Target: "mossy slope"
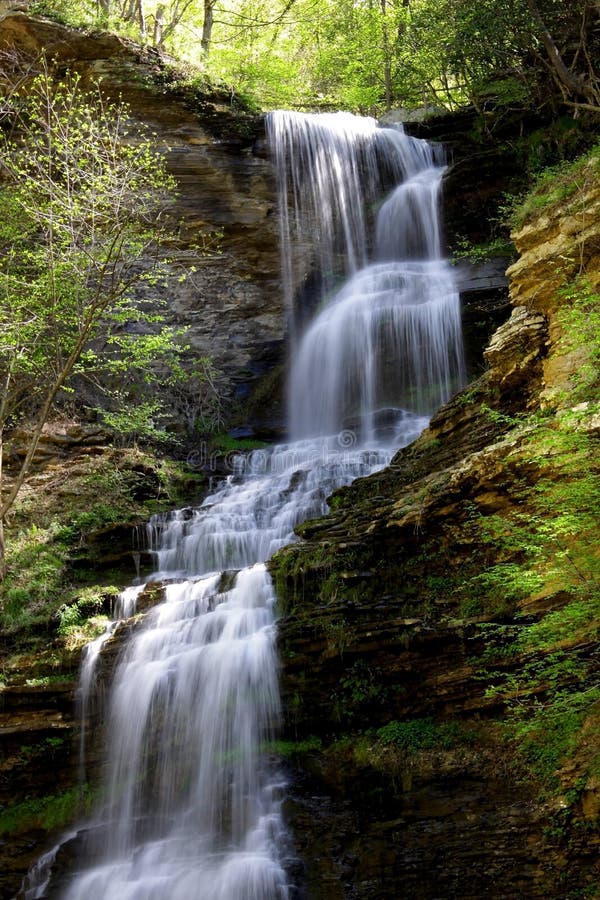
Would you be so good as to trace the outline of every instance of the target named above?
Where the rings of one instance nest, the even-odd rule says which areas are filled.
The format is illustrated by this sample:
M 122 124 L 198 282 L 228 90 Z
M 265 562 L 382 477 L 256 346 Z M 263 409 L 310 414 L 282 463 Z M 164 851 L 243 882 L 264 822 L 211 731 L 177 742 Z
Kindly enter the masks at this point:
M 566 209 L 564 183 L 557 198 L 513 236 L 523 257 L 512 268 L 513 315 L 495 334 L 487 351 L 488 371 L 439 412 L 419 440 L 396 456 L 390 468 L 334 494 L 329 517 L 300 527 L 301 542 L 278 553 L 272 563 L 283 614 L 280 629 L 287 730 L 299 738 L 319 734 L 322 748 L 297 759 L 293 814 L 304 859 L 310 860 L 305 875 L 311 898 L 394 896 L 400 882 L 411 897 L 595 896 L 600 828 L 599 552 L 600 330 L 600 224 L 588 212 L 600 187 L 593 157 L 573 168 Z M 337 840 L 323 847 L 317 806 L 328 805 Z M 362 834 L 358 842 L 349 838 L 352 827 Z M 333 886 L 346 881 L 341 894 Z

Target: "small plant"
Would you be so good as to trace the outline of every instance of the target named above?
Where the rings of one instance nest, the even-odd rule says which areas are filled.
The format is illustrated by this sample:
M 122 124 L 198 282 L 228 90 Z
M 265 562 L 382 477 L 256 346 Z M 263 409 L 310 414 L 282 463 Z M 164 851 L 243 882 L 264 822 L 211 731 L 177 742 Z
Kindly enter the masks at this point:
M 25 761 L 29 761 L 35 758 L 48 755 L 51 757 L 58 751 L 69 745 L 64 737 L 51 736 L 38 743 L 33 745 L 22 745 L 20 748 L 20 755 Z
M 393 721 L 377 730 L 377 738 L 384 745 L 390 745 L 407 753 L 415 753 L 422 750 L 445 749 L 450 749 L 457 743 L 465 740 L 465 732 L 458 724 L 450 722 L 437 724 L 434 720 L 425 718 L 402 721 Z
M 100 409 L 95 410 L 99 416 L 103 424 L 115 434 L 117 444 L 120 442 L 126 445 L 134 446 L 138 440 L 146 441 L 156 444 L 175 443 L 175 436 L 168 433 L 161 425 L 168 417 L 162 407 L 162 403 L 157 399 L 140 400 L 134 405 L 124 406 L 116 411 Z
M 520 424 L 521 420 L 516 417 L 507 415 L 498 410 L 493 409 L 484 403 L 480 407 L 482 412 L 486 414 L 493 423 L 501 427 L 508 427 L 510 428 L 515 427 Z
M 379 705 L 384 702 L 387 692 L 380 673 L 369 668 L 364 661 L 360 660 L 352 665 L 340 680 L 340 689 L 334 696 L 335 707 L 339 720 L 353 721 L 358 718 L 374 705 Z
M 36 798 L 27 799 L 21 802 L 0 810 L 0 834 L 18 835 L 36 828 L 40 828 L 48 832 L 56 830 L 73 821 L 77 815 L 89 811 L 92 801 L 92 793 L 87 789 L 82 793 L 79 788 L 72 788 L 63 792 Z
M 559 317 L 562 333 L 558 346 L 559 352 L 568 353 L 574 350 L 584 351 L 586 359 L 580 362 L 573 376 L 574 388 L 569 399 L 572 404 L 582 401 L 597 399 L 597 390 L 600 383 L 600 294 L 593 290 L 585 277 L 579 276 L 568 283 L 559 291 L 558 296 L 561 303 Z
M 324 629 L 328 647 L 342 658 L 345 650 L 350 646 L 354 638 L 352 630 L 344 619 L 341 618 L 336 620 L 330 620 L 325 624 Z
M 63 636 L 69 633 L 71 629 L 82 624 L 83 620 L 81 612 L 76 604 L 70 606 L 66 605 L 60 608 L 58 612 L 59 622 L 60 622 L 58 630 L 59 634 Z
M 529 715 L 516 716 L 510 720 L 508 726 L 519 753 L 529 771 L 533 772 L 545 786 L 555 791 L 560 789 L 556 774 L 565 758 L 573 753 L 582 735 L 582 728 L 591 709 L 600 702 L 600 687 L 595 687 L 587 690 L 571 692 L 563 691 L 556 694 L 550 703 L 537 705 Z M 600 762 L 600 753 L 595 754 L 595 766 Z
M 478 244 L 474 244 L 466 239 L 459 240 L 454 249 L 452 255 L 452 261 L 467 260 L 475 264 L 480 264 L 496 257 L 506 257 L 510 259 L 514 258 L 516 254 L 515 246 L 510 239 L 506 238 L 498 237 L 484 243 Z
M 594 181 L 600 170 L 600 144 L 596 144 L 588 153 L 572 162 L 564 162 L 545 168 L 538 174 L 533 188 L 525 198 L 513 198 L 512 203 L 508 201 L 505 210 L 510 226 L 514 229 L 519 229 L 533 216 L 555 205 L 563 204 Z

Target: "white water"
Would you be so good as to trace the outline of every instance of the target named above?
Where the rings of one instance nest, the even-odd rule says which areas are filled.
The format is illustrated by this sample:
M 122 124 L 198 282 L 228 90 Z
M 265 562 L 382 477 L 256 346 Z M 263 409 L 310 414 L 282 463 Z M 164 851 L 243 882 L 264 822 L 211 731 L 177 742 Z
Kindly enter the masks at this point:
M 310 326 L 295 336 L 291 386 L 291 418 L 295 434 L 303 439 L 241 458 L 236 472 L 198 507 L 151 520 L 147 536 L 157 564 L 151 580 L 166 580 L 165 598 L 134 630 L 116 669 L 107 712 L 107 773 L 103 803 L 90 822 L 80 870 L 72 875 L 63 896 L 73 900 L 287 900 L 290 891 L 285 862 L 288 844 L 280 808 L 285 789 L 269 748 L 277 727 L 279 708 L 273 587 L 263 562 L 294 537 L 295 524 L 325 512 L 330 491 L 386 464 L 395 450 L 414 439 L 426 424 L 428 414 L 452 389 L 462 373 L 456 294 L 449 270 L 441 259 L 437 199 L 442 169 L 428 145 L 355 117 L 275 113 L 269 118 L 283 200 L 283 268 L 289 294 L 298 268 L 297 242 L 322 267 L 321 309 Z M 81 703 L 89 705 L 96 654 L 102 650 L 102 639 L 90 648 L 82 674 Z M 329 294 L 333 280 L 350 279 L 337 294 Z M 131 615 L 135 607 L 122 605 L 121 616 Z M 368 207 L 380 204 L 377 223 Z M 130 600 L 139 586 L 123 596 Z
M 353 274 L 368 263 L 370 251 L 370 205 L 380 202 L 390 188 L 442 161 L 439 152 L 426 142 L 412 139 L 396 129 L 379 128 L 375 119 L 357 117 L 347 113 L 315 115 L 277 111 L 268 117 L 267 123 L 277 169 L 280 204 L 280 229 L 284 293 L 290 310 L 294 305 L 294 296 L 305 275 L 307 256 L 312 258 L 321 276 L 321 299 L 328 296 L 333 286 Z
M 97 671 L 103 647 L 114 631 L 120 619 L 124 619 L 134 615 L 138 596 L 143 589 L 144 584 L 137 584 L 128 587 L 119 594 L 115 606 L 113 620 L 108 623 L 103 633 L 85 646 L 82 656 L 76 700 L 79 723 L 79 783 L 82 791 L 86 781 L 86 744 L 89 718 L 101 712 L 103 698 L 99 696 L 99 691 L 97 677 Z
M 304 333 L 295 334 L 289 386 L 291 436 L 298 439 L 334 433 L 345 427 L 355 430 L 361 443 L 370 445 L 381 436 L 381 425 L 399 420 L 400 431 L 408 413 L 427 417 L 453 394 L 464 378 L 459 297 L 450 265 L 442 258 L 439 213 L 439 196 L 444 167 L 434 146 L 408 137 L 400 130 L 379 128 L 373 119 L 362 119 L 357 127 L 354 117 L 343 114 L 323 116 L 316 128 L 313 117 L 284 112 L 272 114 L 271 130 L 279 148 L 279 186 L 285 212 L 290 194 L 293 199 L 293 222 L 287 214 L 281 215 L 284 283 L 290 298 L 300 278 L 298 270 L 307 254 L 307 235 L 314 235 L 312 247 L 322 273 L 318 313 Z M 380 205 L 372 223 L 373 247 L 368 237 L 368 209 Z M 382 204 L 382 192 L 386 180 L 393 188 Z M 346 280 L 335 292 L 332 288 L 340 277 Z
M 242 570 L 229 591 L 220 591 L 221 573 L 167 585 L 165 601 L 147 615 L 145 624 L 130 641 L 115 674 L 108 719 L 109 765 L 105 806 L 93 824 L 88 851 L 100 859 L 88 869 L 76 875 L 65 896 L 71 898 L 155 898 L 232 900 L 287 897 L 286 881 L 275 848 L 280 843 L 279 786 L 272 772 L 263 771 L 261 746 L 270 740 L 278 714 L 277 665 L 273 639 L 273 592 L 264 567 L 259 565 Z

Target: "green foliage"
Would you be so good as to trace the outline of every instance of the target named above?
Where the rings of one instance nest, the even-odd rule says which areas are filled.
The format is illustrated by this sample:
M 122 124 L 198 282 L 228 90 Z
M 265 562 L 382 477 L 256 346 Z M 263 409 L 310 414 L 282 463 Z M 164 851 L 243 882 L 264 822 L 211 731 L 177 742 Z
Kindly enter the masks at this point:
M 486 414 L 492 423 L 501 427 L 513 427 L 519 424 L 519 418 L 507 415 L 498 410 L 492 408 L 483 402 L 480 408 L 482 412 Z
M 589 284 L 584 277 L 578 276 L 563 287 L 559 292 L 558 297 L 561 304 L 558 318 L 562 331 L 562 335 L 558 345 L 559 352 L 567 353 L 584 349 L 586 360 L 582 360 L 574 377 L 574 389 L 570 397 L 572 404 L 581 401 L 592 401 L 597 404 L 597 390 L 600 383 L 600 294 L 592 290 Z M 598 147 L 597 170 L 600 175 L 600 145 Z
M 101 589 L 95 588 L 83 589 L 75 601 L 69 604 L 64 604 L 59 607 L 56 614 L 59 623 L 57 631 L 60 636 L 65 638 L 70 637 L 80 641 L 82 631 L 85 638 L 90 639 L 103 631 L 109 616 L 103 615 L 108 598 L 114 599 L 118 593 L 116 588 L 110 587 Z
M 514 258 L 516 254 L 514 244 L 507 238 L 498 237 L 484 243 L 478 244 L 473 244 L 466 239 L 458 240 L 453 248 L 452 257 L 453 261 L 464 259 L 476 264 L 481 264 L 495 257 L 501 256 L 505 256 L 509 258 Z
M 484 549 L 480 554 L 478 570 L 458 585 L 455 592 L 464 614 L 505 613 L 527 598 L 568 591 L 579 599 L 590 602 L 600 582 L 600 562 L 595 537 L 600 526 L 600 480 L 598 476 L 596 440 L 583 429 L 591 411 L 585 407 L 581 416 L 563 416 L 558 420 L 546 417 L 534 418 L 515 427 L 511 439 L 515 464 L 521 467 L 528 465 L 536 475 L 534 479 L 521 482 L 510 472 L 510 489 L 505 510 L 486 516 L 474 509 L 464 525 L 465 534 L 471 534 Z M 510 468 L 512 460 L 509 455 L 506 462 Z M 525 499 L 526 510 L 519 508 Z
M 58 630 L 59 634 L 63 635 L 68 634 L 73 627 L 81 625 L 83 621 L 83 618 L 77 604 L 70 606 L 64 605 L 58 610 L 59 622 L 60 622 Z
M 55 831 L 72 822 L 76 816 L 90 810 L 93 795 L 88 791 L 81 792 L 78 788 L 72 788 L 63 792 L 25 800 L 23 802 L 0 809 L 0 834 L 16 836 L 34 829 L 42 829 L 48 832 Z
M 561 765 L 567 757 L 573 754 L 582 735 L 582 728 L 590 711 L 600 702 L 600 687 L 587 690 L 557 693 L 548 704 L 538 704 L 532 714 L 514 717 L 509 723 L 509 729 L 527 769 L 538 777 L 543 784 L 555 790 L 559 788 L 556 778 L 557 773 Z M 596 754 L 596 765 L 599 760 L 600 754 Z
M 442 749 L 450 749 L 457 744 L 464 741 L 466 732 L 458 723 L 448 722 L 436 723 L 434 720 L 427 718 L 403 721 L 391 721 L 377 731 L 377 738 L 384 745 L 390 745 L 409 754 L 425 750 Z
M 51 600 L 61 584 L 66 555 L 66 548 L 62 543 L 54 541 L 53 529 L 48 529 L 33 526 L 22 532 L 11 542 L 7 576 L 0 601 L 0 627 L 7 633 L 12 633 L 45 619 L 44 609 L 47 602 Z
M 474 576 L 474 580 L 481 586 L 482 591 L 492 598 L 501 598 L 508 602 L 517 601 L 538 591 L 544 583 L 541 575 L 521 564 L 509 562 L 503 562 L 489 567 L 479 575 Z
M 123 4 L 57 0 L 37 0 L 32 8 L 59 19 L 95 27 L 108 27 L 184 59 L 199 69 L 196 79 L 205 84 L 208 77 L 219 84 L 227 83 L 229 103 L 250 95 L 264 107 L 345 108 L 365 112 L 377 112 L 395 105 L 414 107 L 423 104 L 451 107 L 473 101 L 482 112 L 482 122 L 490 109 L 533 108 L 552 99 L 553 81 L 548 78 L 545 51 L 541 44 L 539 25 L 532 17 L 527 0 L 478 0 L 380 0 L 363 4 L 349 0 L 275 0 L 208 0 L 197 4 L 152 0 Z M 553 0 L 536 0 L 546 26 L 557 41 L 566 66 L 579 73 L 584 62 L 598 58 L 596 38 L 583 0 L 573 0 L 566 6 Z M 556 89 L 558 104 L 563 95 Z
M 29 761 L 38 757 L 48 757 L 52 758 L 57 752 L 65 748 L 68 744 L 66 738 L 57 736 L 50 736 L 33 745 L 22 745 L 19 749 L 20 755 L 25 761 Z M 37 686 L 30 681 L 27 683 L 31 686 Z M 36 682 L 39 684 L 40 680 Z
M 53 684 L 62 684 L 66 682 L 78 682 L 78 676 L 76 672 L 67 672 L 54 675 L 45 675 L 37 677 L 28 678 L 24 681 L 27 687 L 36 687 L 49 686 Z M 45 745 L 57 748 L 65 742 L 62 738 L 46 738 Z
M 534 216 L 554 206 L 565 204 L 577 194 L 582 193 L 595 182 L 600 172 L 600 144 L 596 143 L 589 152 L 573 161 L 565 161 L 546 167 L 537 174 L 533 187 L 524 198 L 513 198 L 505 209 L 508 223 L 513 229 L 519 229 Z
M 165 420 L 167 416 L 159 399 L 155 398 L 139 402 L 134 407 L 129 403 L 123 405 L 119 411 L 112 411 L 97 409 L 101 422 L 107 427 L 122 441 L 134 443 L 138 440 L 149 441 L 156 444 L 174 442 L 174 436 L 169 434 L 165 429 L 160 427 L 160 423 Z
M 515 643 L 517 650 L 544 650 L 557 645 L 562 641 L 576 642 L 582 637 L 596 638 L 600 632 L 600 596 L 595 592 L 583 599 L 574 599 L 561 609 L 547 613 L 540 621 L 533 624 L 522 630 Z
M 485 695 L 503 702 L 505 709 L 505 730 L 529 778 L 532 773 L 548 791 L 560 791 L 559 770 L 566 760 L 581 748 L 590 715 L 597 713 L 600 690 L 586 648 L 597 642 L 600 631 L 600 561 L 596 538 L 600 524 L 600 489 L 597 460 L 597 440 L 585 430 L 590 412 L 585 405 L 579 414 L 563 415 L 559 419 L 531 418 L 514 450 L 514 461 L 544 475 L 533 475 L 524 483 L 513 480 L 513 495 L 505 513 L 484 517 L 475 514 L 472 522 L 497 561 L 471 579 L 479 586 L 482 612 L 493 606 L 493 598 L 503 596 L 516 603 L 538 597 L 552 598 L 554 608 L 532 621 L 480 626 L 487 646 L 479 661 L 486 664 L 480 675 L 488 685 Z M 566 329 L 565 338 L 578 346 L 582 336 L 576 329 Z M 588 341 L 592 337 L 584 327 L 583 340 Z M 527 501 L 526 511 L 518 509 L 523 499 Z M 569 321 L 572 315 L 569 307 L 564 314 Z M 595 763 L 586 751 L 589 767 Z
M 28 7 L 31 14 L 44 16 L 52 19 L 62 24 L 69 24 L 75 26 L 84 26 L 90 24 L 90 16 L 91 4 L 77 0 L 74 3 L 73 0 L 33 0 Z
M 355 637 L 352 628 L 343 617 L 327 621 L 324 626 L 324 630 L 328 647 L 332 651 L 338 654 L 342 658 L 346 649 L 351 645 Z M 323 587 L 320 594 L 323 595 Z
M 29 468 L 41 430 L 58 401 L 77 384 L 90 385 L 108 398 L 107 418 L 124 433 L 162 439 L 148 415 L 158 416 L 156 399 L 144 400 L 144 392 L 157 384 L 183 379 L 181 333 L 163 326 L 161 316 L 135 300 L 135 287 L 145 282 L 157 289 L 156 275 L 161 271 L 158 247 L 164 236 L 161 218 L 172 202 L 174 185 L 148 131 L 136 126 L 134 141 L 129 133 L 131 116 L 125 104 L 107 102 L 99 88 L 83 89 L 78 76 L 68 73 L 57 79 L 43 57 L 33 74 L 19 71 L 4 86 L 3 116 L 11 118 L 18 127 L 3 136 L 5 182 L 0 198 L 0 305 L 0 433 L 23 417 L 35 417 L 28 453 L 10 489 L 2 492 L 2 517 L 14 503 Z M 140 406 L 126 414 L 124 410 L 137 402 Z
M 339 721 L 353 722 L 368 714 L 372 713 L 374 707 L 379 706 L 385 702 L 388 691 L 384 684 L 384 679 L 382 673 L 369 667 L 363 660 L 358 660 L 349 667 L 340 679 L 340 688 L 333 697 L 336 714 Z
M 132 526 L 147 519 L 156 510 L 173 506 L 179 499 L 179 488 L 182 478 L 187 485 L 187 473 L 176 463 L 157 462 L 147 453 L 136 450 L 109 451 L 63 471 L 55 468 L 52 477 L 52 490 L 38 483 L 26 484 L 14 508 L 14 524 L 8 534 L 5 581 L 0 587 L 0 630 L 23 639 L 37 628 L 54 630 L 60 621 L 57 612 L 60 607 L 78 607 L 81 623 L 70 631 L 73 640 L 89 618 L 93 619 L 90 634 L 103 627 L 102 615 L 107 612 L 120 584 L 126 583 L 130 574 L 130 562 L 125 562 L 125 571 L 95 572 L 92 563 L 98 563 L 97 550 L 89 551 L 87 547 L 97 534 L 115 527 Z M 80 566 L 90 552 L 92 556 L 89 566 Z M 28 525 L 33 515 L 38 525 Z M 97 580 L 92 586 L 87 583 L 91 577 Z M 70 632 L 65 628 L 61 634 L 66 638 Z

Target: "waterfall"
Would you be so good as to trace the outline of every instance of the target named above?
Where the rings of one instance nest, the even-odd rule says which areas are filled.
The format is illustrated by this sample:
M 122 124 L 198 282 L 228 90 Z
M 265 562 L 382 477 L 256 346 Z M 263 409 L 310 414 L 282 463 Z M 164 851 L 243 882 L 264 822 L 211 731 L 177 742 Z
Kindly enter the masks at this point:
M 393 129 L 379 129 L 374 121 L 344 114 L 315 116 L 277 112 L 267 120 L 280 184 L 284 284 L 291 313 L 308 263 L 319 272 L 314 320 L 293 334 L 290 395 L 293 442 L 240 457 L 238 468 L 199 507 L 154 517 L 146 531 L 156 568 L 148 580 L 165 582 L 164 600 L 139 621 L 131 619 L 131 634 L 116 667 L 106 707 L 106 777 L 101 803 L 86 828 L 77 869 L 58 890 L 66 900 L 284 900 L 290 896 L 286 861 L 290 846 L 280 808 L 286 790 L 272 749 L 279 716 L 274 590 L 264 562 L 294 537 L 295 525 L 325 512 L 330 491 L 387 464 L 395 450 L 418 436 L 431 412 L 462 378 L 458 300 L 451 271 L 442 258 L 437 199 L 443 167 L 438 151 Z M 83 668 L 80 694 L 84 710 L 88 704 L 94 664 L 105 637 L 91 647 Z M 142 585 L 122 594 L 121 617 L 131 616 Z M 34 886 L 24 896 L 42 896 Z
M 464 378 L 459 298 L 450 265 L 442 258 L 438 195 L 445 167 L 438 148 L 406 136 L 401 128 L 379 128 L 374 120 L 339 114 L 318 117 L 286 112 L 273 113 L 270 128 L 276 146 L 282 215 L 282 268 L 287 297 L 292 298 L 301 281 L 300 270 L 309 255 L 316 260 L 321 275 L 317 314 L 303 333 L 294 329 L 294 347 L 289 383 L 290 427 L 296 439 L 332 434 L 343 428 L 355 429 L 361 442 L 372 444 L 382 436 L 400 443 L 408 418 L 428 416 L 452 395 Z M 370 241 L 367 226 L 371 214 L 374 239 Z M 398 433 L 389 432 L 396 420 Z M 291 315 L 296 325 L 300 316 Z

